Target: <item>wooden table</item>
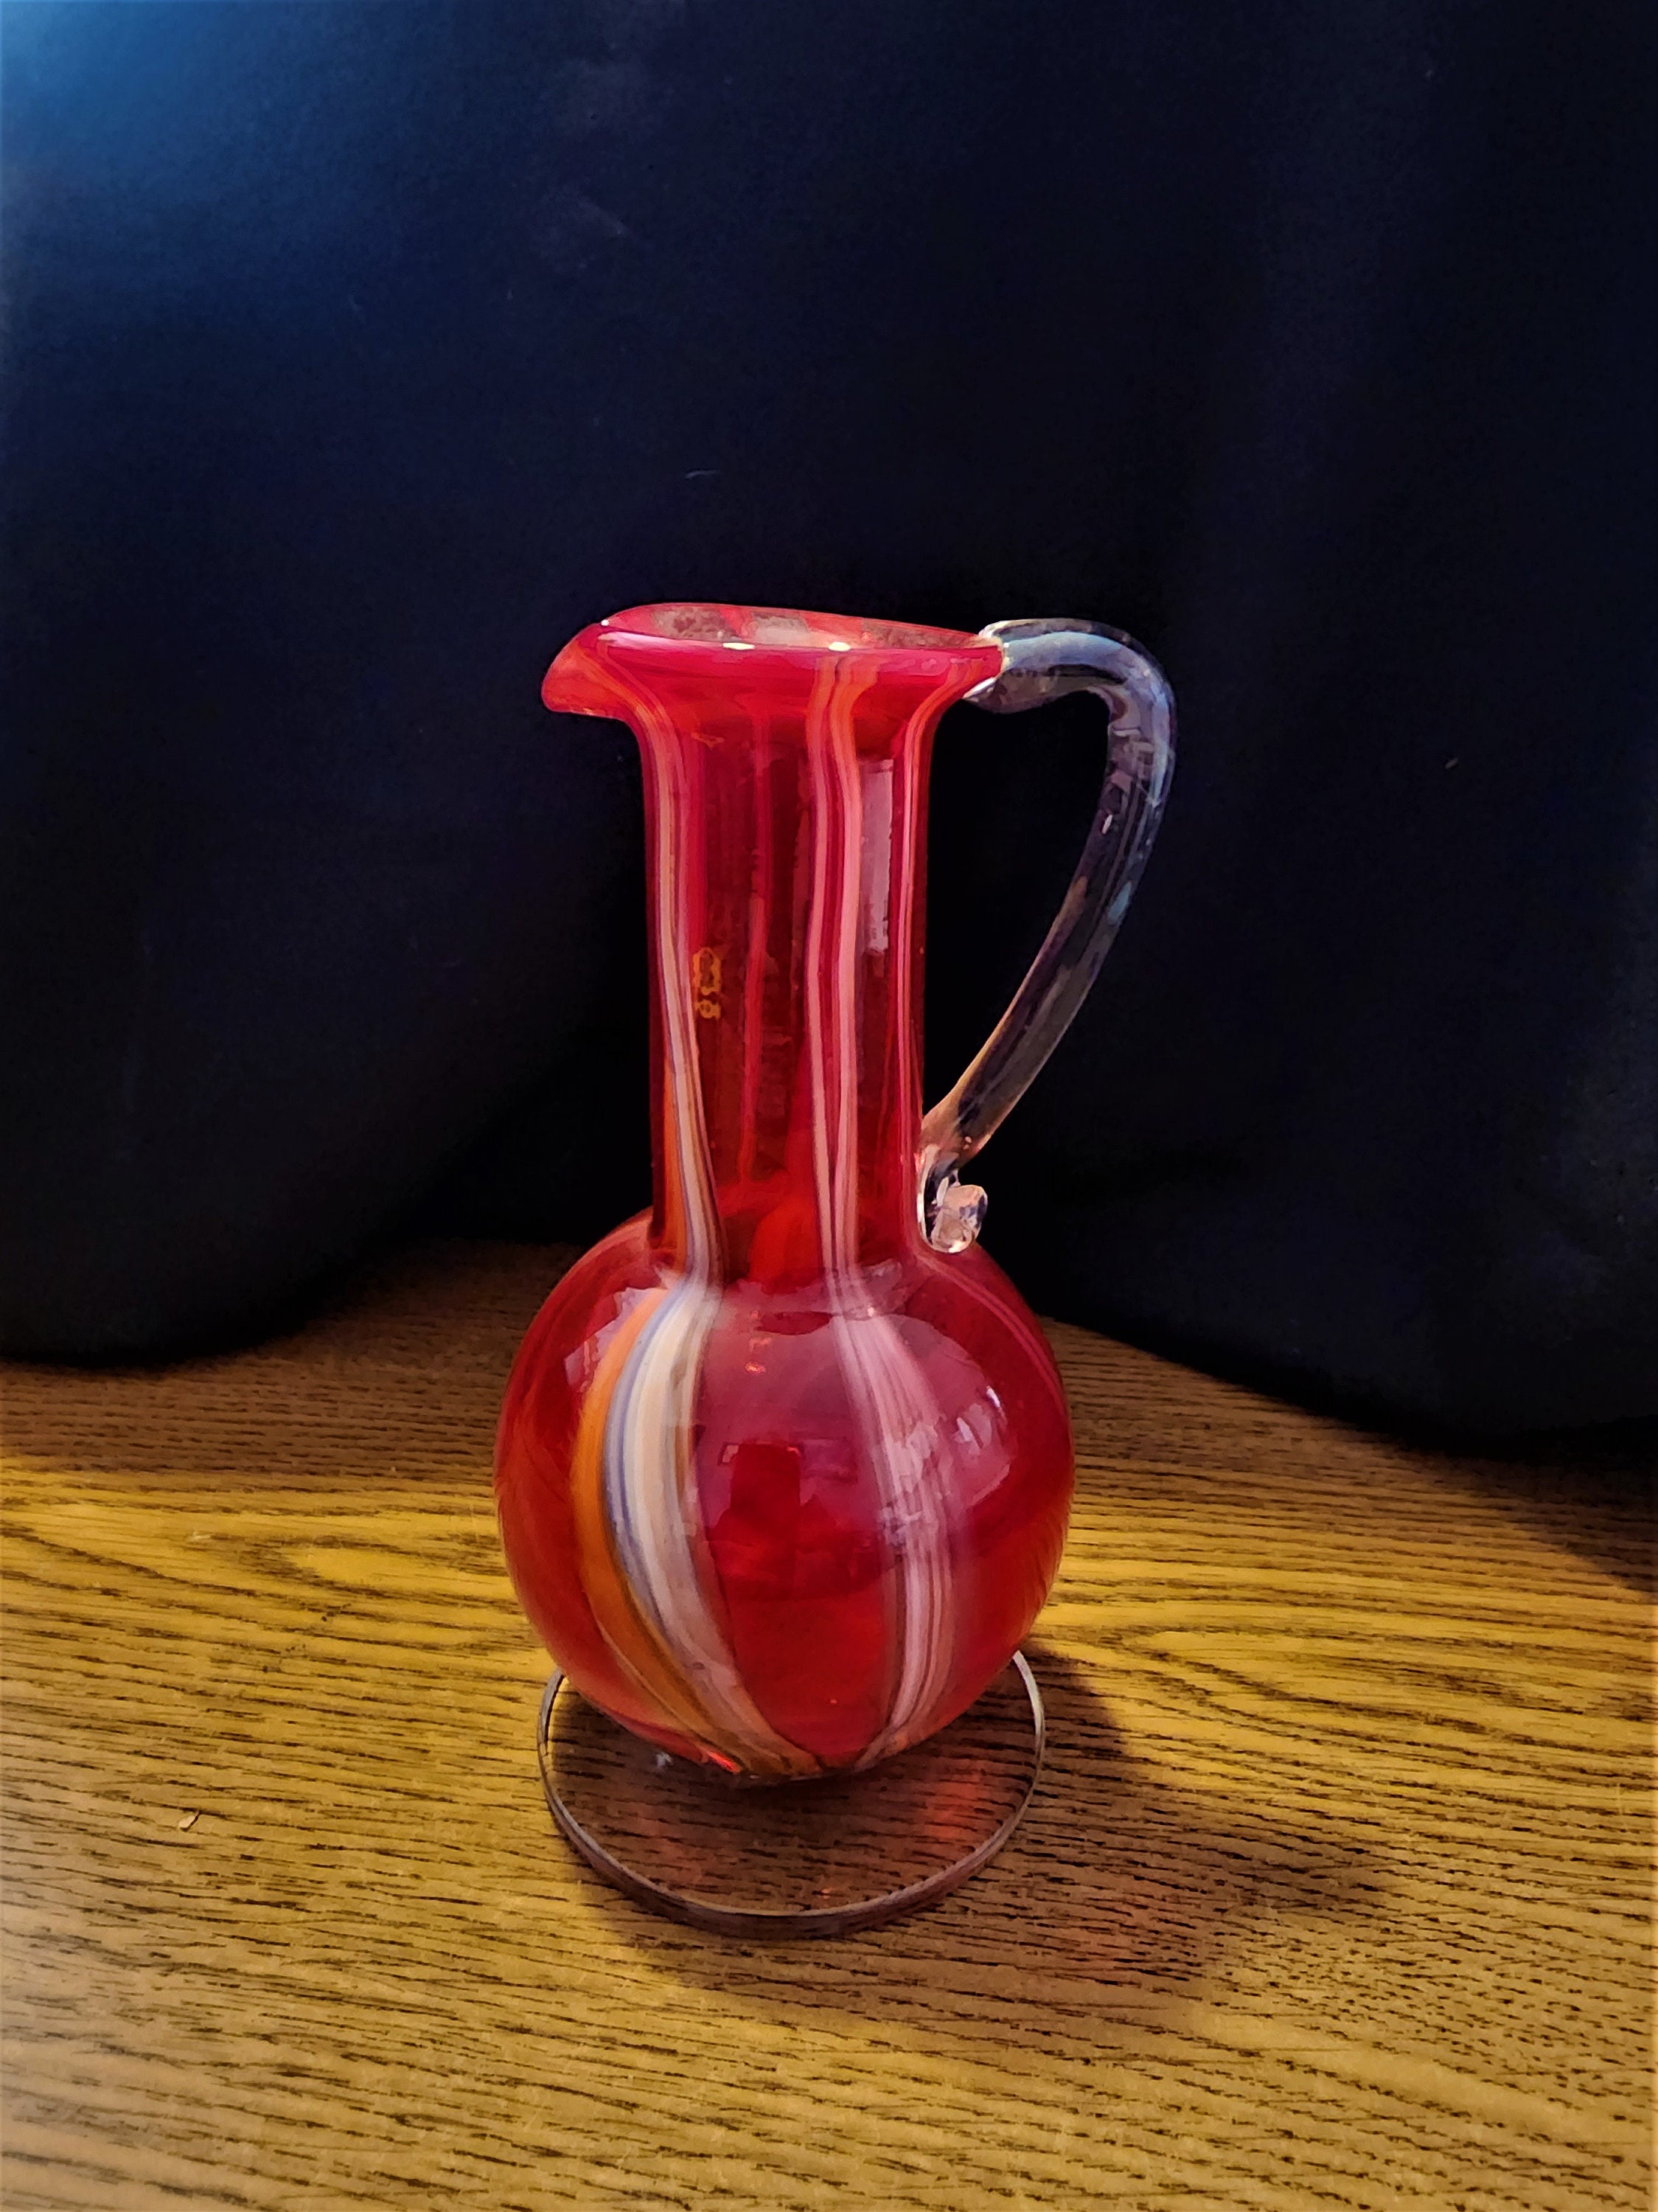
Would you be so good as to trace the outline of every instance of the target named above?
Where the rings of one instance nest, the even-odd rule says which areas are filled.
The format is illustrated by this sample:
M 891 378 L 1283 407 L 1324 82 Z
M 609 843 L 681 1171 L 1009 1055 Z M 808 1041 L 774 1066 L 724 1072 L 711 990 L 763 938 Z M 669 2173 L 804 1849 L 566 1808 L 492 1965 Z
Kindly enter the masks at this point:
M 1636 1446 L 1500 1461 L 1412 1449 L 1062 1327 L 1052 1332 L 1077 1411 L 1081 1496 L 1065 1570 L 1032 1649 L 1052 1717 L 1050 1765 L 1026 1825 L 993 1867 L 936 1908 L 879 1932 L 823 1943 L 733 1943 L 651 1918 L 590 1877 L 550 1828 L 531 1750 L 544 1661 L 513 1603 L 493 1532 L 488 1458 L 509 1356 L 557 1264 L 544 1250 L 443 1245 L 388 1263 L 301 1334 L 243 1354 L 149 1373 L 15 1370 L 8 1385 L 5 2212 L 592 2207 L 1137 2208 L 1568 2212 L 1644 2207 L 1649 2054 L 1646 1540 Z

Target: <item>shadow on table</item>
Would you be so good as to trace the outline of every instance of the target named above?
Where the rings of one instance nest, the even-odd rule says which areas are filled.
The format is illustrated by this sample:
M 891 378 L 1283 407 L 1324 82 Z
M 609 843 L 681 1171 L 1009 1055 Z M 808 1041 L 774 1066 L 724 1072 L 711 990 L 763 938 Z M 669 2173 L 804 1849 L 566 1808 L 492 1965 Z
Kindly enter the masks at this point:
M 1650 1597 L 1658 1592 L 1658 1421 L 1642 1420 L 1586 1431 L 1501 1440 L 1442 1458 L 1442 1476 L 1490 1502 L 1529 1533 L 1553 1543 Z
M 1085 2012 L 1107 1995 L 1117 2000 L 1178 1998 L 1215 1974 L 1243 1923 L 1365 1918 L 1384 1902 L 1386 1868 L 1369 1847 L 1218 1791 L 1184 1790 L 1130 1753 L 1081 1668 L 1038 1645 L 1029 1651 L 1048 1703 L 1050 1751 L 1035 1797 L 1022 1826 L 992 1865 L 937 1904 L 868 1934 L 803 1941 L 734 1939 L 678 1927 L 633 1905 L 593 1877 L 591 1895 L 619 1939 L 650 1951 L 656 1964 L 691 1985 L 763 2002 L 771 1990 L 786 2010 L 815 2007 L 1037 2046 L 1053 2039 L 1054 2002 Z

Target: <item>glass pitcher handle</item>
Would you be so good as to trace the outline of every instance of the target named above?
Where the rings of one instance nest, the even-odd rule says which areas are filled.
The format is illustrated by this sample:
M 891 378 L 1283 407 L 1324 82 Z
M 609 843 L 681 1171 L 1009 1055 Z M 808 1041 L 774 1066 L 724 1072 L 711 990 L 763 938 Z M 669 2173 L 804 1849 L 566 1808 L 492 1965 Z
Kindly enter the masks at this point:
M 959 1180 L 958 1169 L 981 1150 L 1042 1068 L 1080 1008 L 1121 924 L 1156 835 L 1173 769 L 1172 694 L 1158 666 L 1133 640 L 1106 626 L 1063 620 L 1023 620 L 992 624 L 981 634 L 1003 651 L 1002 673 L 967 694 L 968 702 L 995 714 L 1017 713 L 1078 691 L 1091 691 L 1106 702 L 1109 716 L 1108 765 L 1099 808 L 1062 907 L 1001 1020 L 952 1090 L 923 1119 L 918 1158 L 920 1221 L 929 1243 L 942 1252 L 961 1252 L 976 1239 L 985 1211 L 986 1193 Z

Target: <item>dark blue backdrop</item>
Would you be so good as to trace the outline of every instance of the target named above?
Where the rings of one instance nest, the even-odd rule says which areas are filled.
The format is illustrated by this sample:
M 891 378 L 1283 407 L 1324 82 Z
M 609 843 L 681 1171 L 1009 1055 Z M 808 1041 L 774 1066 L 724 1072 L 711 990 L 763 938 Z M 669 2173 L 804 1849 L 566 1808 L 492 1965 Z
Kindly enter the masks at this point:
M 1359 1401 L 1523 1426 L 1658 1409 L 1658 798 L 1651 713 L 1650 10 L 1281 0 L 816 0 L 103 4 L 36 3 L 4 10 L 4 964 L 3 1331 L 14 1349 L 103 1357 L 188 1347 L 264 1325 L 347 1254 L 396 1222 L 587 1237 L 635 1203 L 645 1182 L 637 774 L 623 733 L 544 715 L 536 684 L 551 650 L 584 621 L 652 597 L 755 599 L 966 625 L 1029 612 L 1105 617 L 1142 635 L 1171 671 L 1182 710 L 1183 760 L 1165 836 L 1113 961 L 1078 1030 L 987 1161 L 991 1246 L 1048 1309 Z M 947 1083 L 1007 996 L 1068 874 L 1098 775 L 1088 712 L 1032 726 L 953 717 L 938 748 L 930 988 L 936 1078 Z

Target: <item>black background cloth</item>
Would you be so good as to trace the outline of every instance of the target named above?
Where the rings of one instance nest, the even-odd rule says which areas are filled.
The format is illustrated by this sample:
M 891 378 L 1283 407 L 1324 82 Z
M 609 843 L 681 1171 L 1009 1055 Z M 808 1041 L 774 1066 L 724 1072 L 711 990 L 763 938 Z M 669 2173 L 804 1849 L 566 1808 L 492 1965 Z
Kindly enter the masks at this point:
M 1652 696 L 1651 9 L 1412 0 L 462 0 L 38 3 L 4 10 L 3 1083 L 0 1321 L 13 1351 L 96 1358 L 185 1351 L 269 1325 L 346 1255 L 399 1225 L 587 1238 L 641 1201 L 647 1182 L 639 771 L 620 728 L 546 716 L 537 684 L 552 650 L 586 621 L 653 598 L 774 602 L 964 626 L 1027 614 L 1110 620 L 1156 651 L 1177 689 L 1182 753 L 1166 829 L 1119 945 L 1076 1030 L 985 1161 L 991 1247 L 1040 1307 L 1346 1402 L 1495 1427 L 1594 1421 L 1658 1410 L 1658 780 Z M 929 969 L 929 1089 L 944 1089 L 1000 1010 L 1063 891 L 1098 783 L 1099 711 L 1088 702 L 1017 723 L 953 713 L 937 749 Z

